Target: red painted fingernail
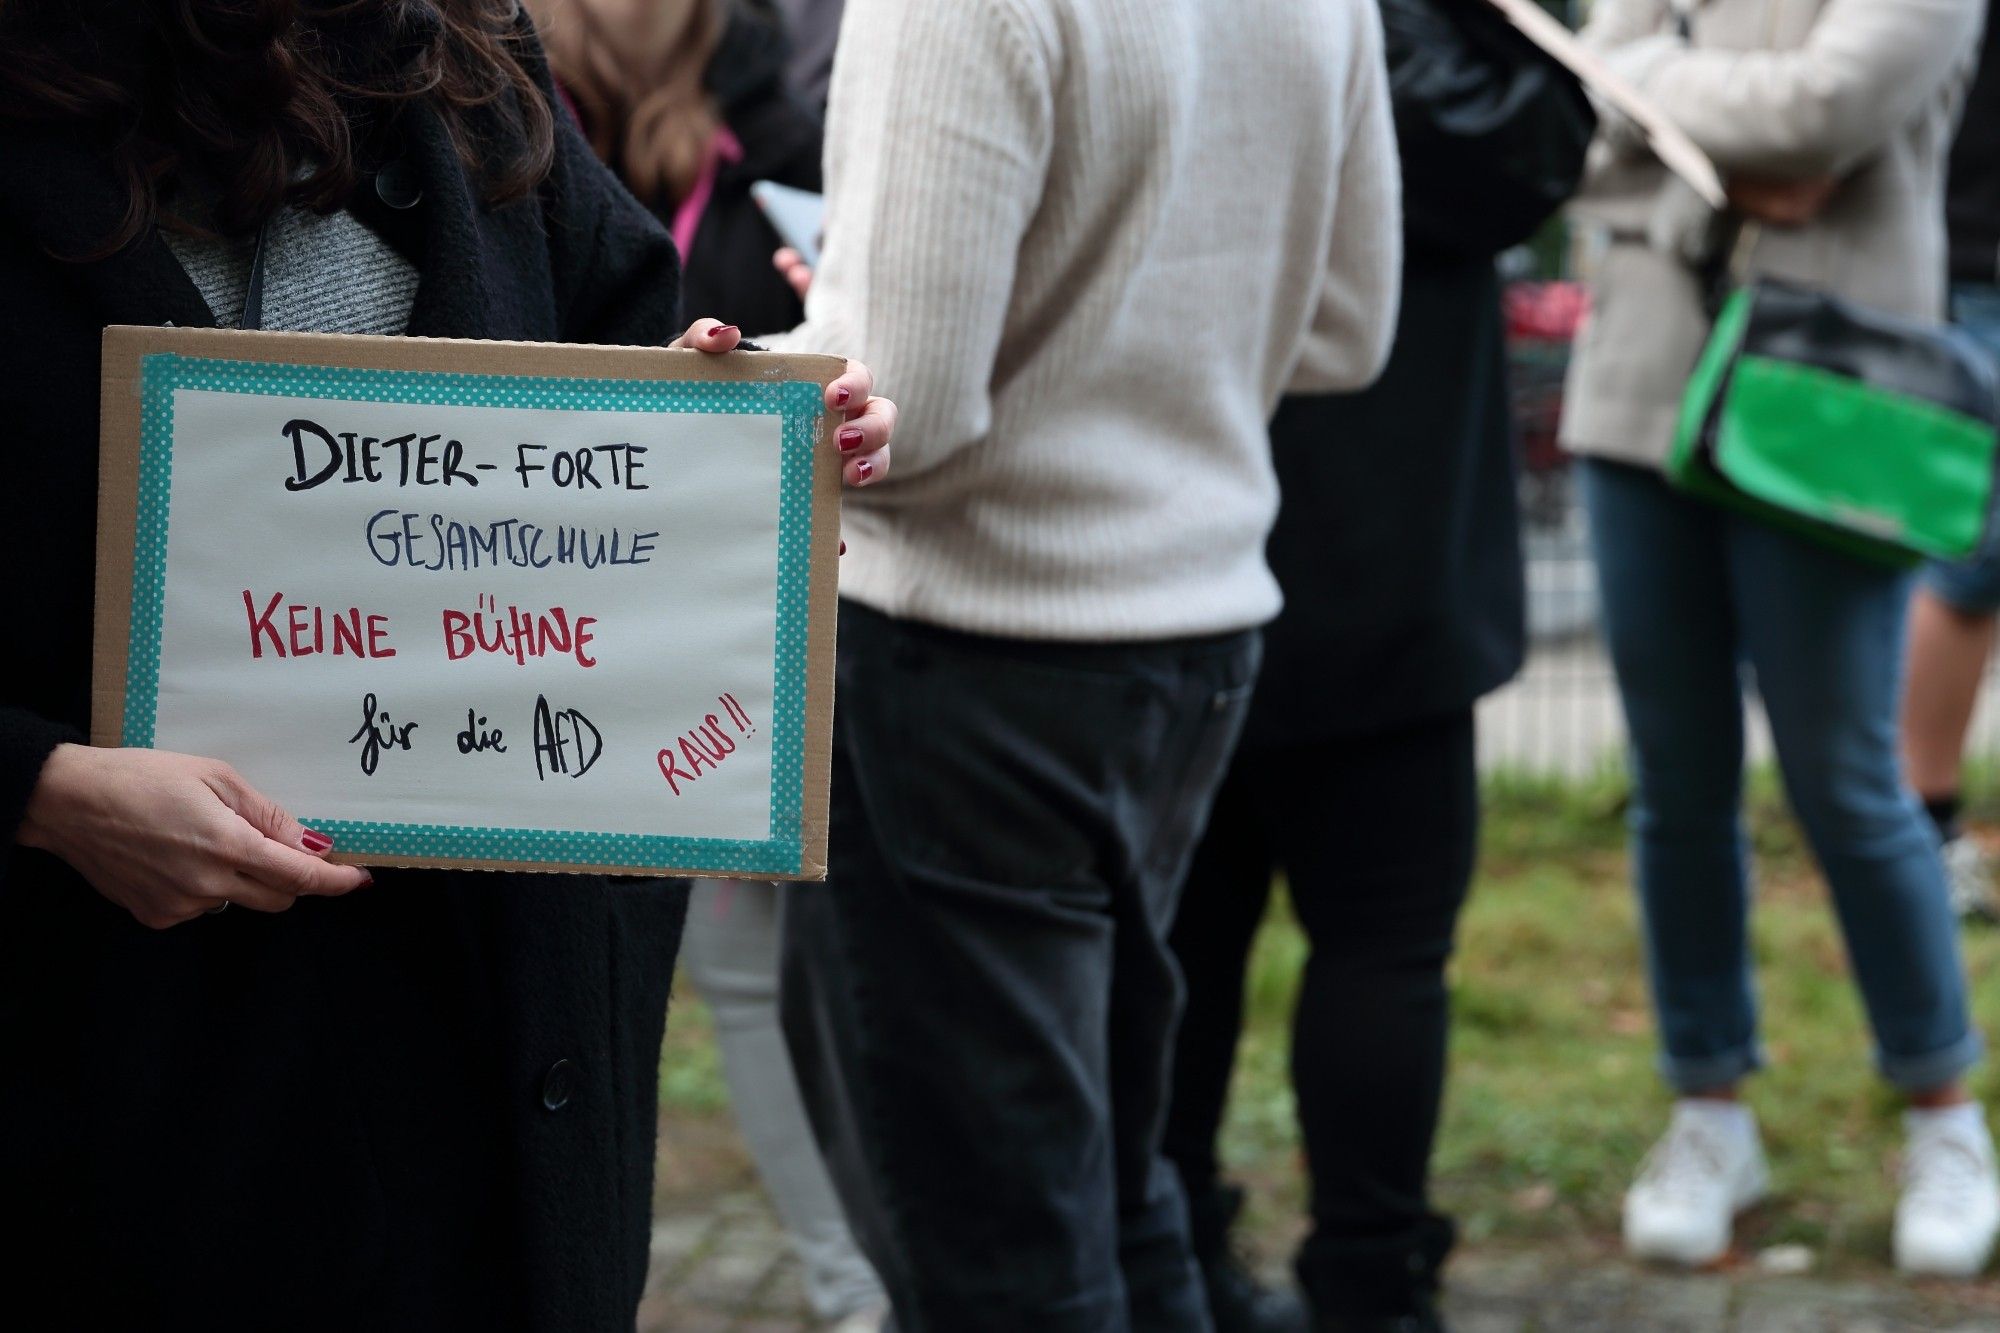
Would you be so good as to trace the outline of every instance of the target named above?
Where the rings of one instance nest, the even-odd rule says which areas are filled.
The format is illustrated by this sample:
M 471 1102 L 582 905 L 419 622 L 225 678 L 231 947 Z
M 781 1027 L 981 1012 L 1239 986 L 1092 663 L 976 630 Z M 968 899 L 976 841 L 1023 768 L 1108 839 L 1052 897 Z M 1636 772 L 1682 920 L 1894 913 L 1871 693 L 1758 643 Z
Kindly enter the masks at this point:
M 838 433 L 838 447 L 843 452 L 850 452 L 860 447 L 864 442 L 865 437 L 863 431 L 858 428 L 849 427 L 841 429 Z
M 857 484 L 863 484 L 870 480 L 875 471 L 873 463 L 866 459 L 860 459 L 854 465 Z
M 739 332 L 738 326 L 732 325 L 719 326 L 710 331 L 710 336 L 716 338 Z
M 322 853 L 332 848 L 334 842 L 329 836 L 314 830 L 306 829 L 302 831 L 301 840 L 304 849 L 315 854 Z
M 838 407 L 845 407 L 852 398 L 852 390 L 845 386 L 840 386 L 835 393 L 835 402 Z
M 848 547 L 846 542 L 843 539 L 839 544 L 839 555 L 844 556 L 847 552 Z

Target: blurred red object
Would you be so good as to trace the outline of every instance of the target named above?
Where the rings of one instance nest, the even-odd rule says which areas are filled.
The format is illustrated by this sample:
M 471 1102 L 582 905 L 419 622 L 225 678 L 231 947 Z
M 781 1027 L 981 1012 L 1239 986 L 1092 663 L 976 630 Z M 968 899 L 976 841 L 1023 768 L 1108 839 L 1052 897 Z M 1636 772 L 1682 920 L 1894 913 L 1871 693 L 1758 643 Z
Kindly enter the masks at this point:
M 1580 283 L 1569 281 L 1519 281 L 1506 285 L 1503 298 L 1507 335 L 1510 340 L 1557 341 L 1567 343 L 1573 340 L 1589 309 L 1589 291 Z
M 1582 284 L 1570 281 L 1520 281 L 1506 284 L 1503 297 L 1513 413 L 1524 469 L 1531 475 L 1563 468 L 1566 460 L 1557 440 L 1570 347 L 1589 310 L 1589 296 Z

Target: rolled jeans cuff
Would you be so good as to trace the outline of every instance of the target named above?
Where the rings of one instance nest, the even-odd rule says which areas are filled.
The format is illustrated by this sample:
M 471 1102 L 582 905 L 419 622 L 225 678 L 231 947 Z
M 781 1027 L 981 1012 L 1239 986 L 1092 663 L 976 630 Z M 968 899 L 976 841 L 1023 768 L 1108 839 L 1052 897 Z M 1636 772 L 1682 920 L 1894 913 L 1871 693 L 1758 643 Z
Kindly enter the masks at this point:
M 1957 1080 L 1980 1060 L 1984 1053 L 1984 1042 L 1978 1031 L 1969 1031 L 1965 1036 L 1944 1048 L 1912 1056 L 1892 1055 L 1878 1050 L 1876 1060 L 1879 1073 L 1892 1085 L 1905 1092 L 1919 1093 L 1942 1087 Z
M 1663 1078 L 1679 1094 L 1692 1094 L 1732 1085 L 1766 1065 L 1761 1045 L 1753 1043 L 1733 1050 L 1695 1058 L 1678 1057 L 1663 1051 L 1659 1058 L 1658 1067 Z
M 1989 536 L 1989 546 L 1973 556 L 1958 563 L 1935 563 L 1925 570 L 1924 583 L 1931 593 L 1951 608 L 1966 616 L 1990 615 L 2000 610 L 2000 549 L 1993 546 Z

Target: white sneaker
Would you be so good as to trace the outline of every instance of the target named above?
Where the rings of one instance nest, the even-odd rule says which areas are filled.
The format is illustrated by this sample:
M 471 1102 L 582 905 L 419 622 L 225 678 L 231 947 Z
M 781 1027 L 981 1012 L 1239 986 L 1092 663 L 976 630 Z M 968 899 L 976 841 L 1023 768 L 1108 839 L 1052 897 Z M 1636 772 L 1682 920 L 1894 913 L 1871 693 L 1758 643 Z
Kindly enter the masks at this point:
M 2000 905 L 1996 904 L 1993 862 L 1983 846 L 1972 837 L 1962 834 L 1942 843 L 1941 852 L 1952 909 L 1960 917 L 1994 918 L 2000 915 Z
M 1627 1251 L 1635 1258 L 1700 1267 L 1718 1259 L 1729 1249 L 1734 1216 L 1764 1199 L 1769 1187 L 1768 1171 L 1751 1111 L 1735 1103 L 1685 1098 L 1676 1103 L 1667 1133 L 1651 1150 L 1624 1202 L 1624 1234 Z
M 2000 1175 L 1996 1175 L 1995 1151 L 1980 1107 L 1970 1104 L 1937 1111 L 1910 1111 L 1905 1114 L 1907 1145 L 1903 1169 L 1904 1185 L 1895 1216 L 1894 1251 L 1897 1268 L 1907 1274 L 1969 1278 L 1985 1268 L 2000 1232 Z

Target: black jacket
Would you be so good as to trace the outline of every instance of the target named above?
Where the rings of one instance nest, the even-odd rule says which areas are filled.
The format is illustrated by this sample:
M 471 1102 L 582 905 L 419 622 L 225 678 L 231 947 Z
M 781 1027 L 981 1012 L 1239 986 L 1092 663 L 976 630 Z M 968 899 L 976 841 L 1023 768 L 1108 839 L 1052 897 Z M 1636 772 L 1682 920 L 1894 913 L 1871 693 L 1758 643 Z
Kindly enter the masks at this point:
M 1283 503 L 1267 552 L 1288 604 L 1267 632 L 1266 658 L 1245 744 L 1273 748 L 1386 728 L 1463 708 L 1516 672 L 1524 654 L 1522 571 L 1503 334 L 1493 256 L 1530 236 L 1574 189 L 1595 121 L 1576 82 L 1521 39 L 1481 0 L 1381 0 L 1404 187 L 1406 253 L 1400 321 L 1389 362 L 1377 384 L 1358 394 L 1289 398 L 1270 426 Z
M 822 190 L 822 122 L 789 91 L 785 81 L 786 39 L 773 21 L 735 12 L 709 67 L 707 83 L 726 123 L 743 148 L 743 159 L 720 168 L 708 206 L 691 244 L 682 302 L 691 317 L 713 316 L 741 326 L 748 334 L 773 333 L 794 328 L 804 319 L 801 301 L 770 262 L 783 242 L 749 191 L 761 179 L 816 192 Z
M 1992 284 L 2000 283 L 2000 19 L 1989 4 L 1978 71 L 1969 90 L 1949 161 L 1947 199 L 1951 275 L 1955 280 Z
M 49 257 L 109 230 L 118 197 L 96 144 L 55 131 L 0 123 L 0 407 L 9 477 L 0 491 L 0 549 L 12 625 L 0 681 L 0 1191 L 14 1225 L 0 1262 L 9 1319 L 24 1328 L 260 1330 L 607 1330 L 631 1327 L 647 1261 L 659 1043 L 685 902 L 681 888 L 580 877 L 383 871 L 372 889 L 269 916 L 238 910 L 157 933 L 140 927 L 57 860 L 12 845 L 23 807 L 48 750 L 83 735 L 89 712 L 100 331 L 108 323 L 209 325 L 204 303 L 156 233 L 103 262 L 76 265 Z M 414 227 L 422 272 L 410 333 L 483 338 L 655 344 L 676 331 L 677 261 L 665 233 L 597 163 L 563 117 L 556 170 L 536 196 L 501 208 L 482 207 L 436 117 L 414 105 L 396 127 L 423 184 Z

